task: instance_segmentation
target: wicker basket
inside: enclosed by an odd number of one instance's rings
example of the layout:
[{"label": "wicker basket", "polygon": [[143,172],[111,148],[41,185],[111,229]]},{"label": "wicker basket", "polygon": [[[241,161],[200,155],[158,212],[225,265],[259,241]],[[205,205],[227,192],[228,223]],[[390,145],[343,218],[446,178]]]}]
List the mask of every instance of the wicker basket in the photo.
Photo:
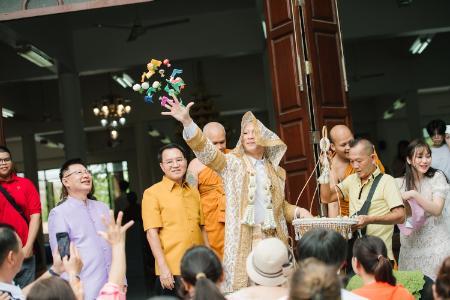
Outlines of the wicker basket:
[{"label": "wicker basket", "polygon": [[325,228],[332,229],[336,231],[342,235],[346,239],[351,239],[352,235],[352,231],[351,227],[359,222],[355,218],[343,217],[331,218],[321,217],[323,218],[318,217],[316,218],[310,218],[294,219],[292,223],[294,227],[295,231],[295,239],[299,240],[305,233],[314,228]]}]

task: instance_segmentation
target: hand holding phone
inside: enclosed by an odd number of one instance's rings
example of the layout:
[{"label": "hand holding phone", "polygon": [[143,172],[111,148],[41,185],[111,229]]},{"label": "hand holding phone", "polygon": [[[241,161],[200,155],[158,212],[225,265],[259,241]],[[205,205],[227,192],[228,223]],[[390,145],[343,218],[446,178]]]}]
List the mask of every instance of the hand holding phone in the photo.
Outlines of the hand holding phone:
[{"label": "hand holding phone", "polygon": [[56,237],[58,246],[58,251],[61,257],[61,259],[66,256],[69,258],[70,256],[70,241],[68,232],[58,232],[60,233],[56,233]]}]

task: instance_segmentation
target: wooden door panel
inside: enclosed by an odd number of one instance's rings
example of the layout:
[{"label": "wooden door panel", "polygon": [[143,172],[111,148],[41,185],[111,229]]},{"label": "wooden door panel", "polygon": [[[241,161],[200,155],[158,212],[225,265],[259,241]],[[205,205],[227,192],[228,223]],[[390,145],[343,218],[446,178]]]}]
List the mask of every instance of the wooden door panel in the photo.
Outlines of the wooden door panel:
[{"label": "wooden door panel", "polygon": [[[287,164],[307,159],[307,152],[305,142],[301,137],[305,129],[303,124],[304,120],[300,119],[287,123],[282,123],[280,129],[280,134],[283,141],[289,141],[289,146],[283,159],[283,164]],[[306,131],[309,126],[306,126]]]},{"label": "wooden door panel", "polygon": [[269,30],[273,30],[283,24],[292,22],[292,16],[290,4],[288,1],[270,0],[266,2],[267,9],[266,10]]},{"label": "wooden door panel", "polygon": [[314,37],[317,56],[317,69],[314,69],[313,76],[317,82],[317,88],[316,93],[317,101],[323,106],[343,106],[345,102],[345,92],[344,87],[341,83],[341,77],[342,70],[340,67],[340,55],[336,50],[339,46],[339,39],[337,33],[320,32],[316,32]]},{"label": "wooden door panel", "polygon": [[335,17],[336,16],[334,12],[332,2],[331,2],[327,0],[315,0],[311,1],[311,11],[312,11],[311,15],[312,19],[335,23],[336,22]]},{"label": "wooden door panel", "polygon": [[[290,0],[266,0],[265,5],[268,28],[267,33],[267,42],[271,72],[274,106],[278,132],[281,138],[288,147],[286,154],[283,158],[282,165],[287,170],[286,191],[286,197],[290,203],[295,203],[296,199],[306,180],[314,169],[313,148],[309,141],[309,133],[311,126],[309,115],[308,95],[305,85],[306,79],[304,67],[304,59],[301,28],[299,20],[300,16],[299,11],[292,8]],[[300,201],[302,206],[309,207],[311,193],[310,192],[310,185]]]},{"label": "wooden door panel", "polygon": [[297,67],[291,63],[296,60],[295,48],[295,41],[292,34],[290,33],[281,37],[277,37],[271,41],[272,55],[272,63],[274,70],[273,74],[274,78],[273,79],[275,86],[279,87],[275,92],[276,94],[275,99],[277,103],[277,107],[279,108],[279,114],[284,114],[287,112],[301,108],[301,100],[297,86],[297,80],[292,80],[299,77],[296,68]]},{"label": "wooden door panel", "polygon": [[324,125],[327,125],[328,129],[337,124],[345,124],[350,127],[351,120],[347,101],[346,80],[343,55],[336,0],[306,0],[303,8],[304,24],[307,43],[307,49],[312,66],[311,83],[312,102],[315,113],[314,117],[317,131]]},{"label": "wooden door panel", "polygon": [[[286,191],[288,199],[292,199],[292,204],[295,204],[300,191],[299,188],[301,189],[311,173],[305,170],[301,170],[299,171],[293,171],[291,172],[287,171],[287,176],[289,179],[286,184]],[[311,198],[313,194],[316,182],[311,179],[312,183],[310,181],[311,188],[307,188],[304,192],[297,205],[309,210],[311,205]]]}]

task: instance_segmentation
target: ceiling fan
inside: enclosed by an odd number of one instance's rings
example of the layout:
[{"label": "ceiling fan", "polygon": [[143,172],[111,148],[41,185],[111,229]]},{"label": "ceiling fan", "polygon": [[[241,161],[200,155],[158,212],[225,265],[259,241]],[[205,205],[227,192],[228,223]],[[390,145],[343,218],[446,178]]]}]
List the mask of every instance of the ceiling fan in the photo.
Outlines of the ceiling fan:
[{"label": "ceiling fan", "polygon": [[127,42],[135,41],[138,37],[145,34],[148,30],[158,28],[175,25],[189,22],[191,20],[188,18],[182,18],[151,24],[143,26],[142,21],[137,16],[132,25],[121,25],[107,24],[99,23],[95,25],[98,28],[105,28],[122,29],[130,31],[129,35],[127,39]]}]

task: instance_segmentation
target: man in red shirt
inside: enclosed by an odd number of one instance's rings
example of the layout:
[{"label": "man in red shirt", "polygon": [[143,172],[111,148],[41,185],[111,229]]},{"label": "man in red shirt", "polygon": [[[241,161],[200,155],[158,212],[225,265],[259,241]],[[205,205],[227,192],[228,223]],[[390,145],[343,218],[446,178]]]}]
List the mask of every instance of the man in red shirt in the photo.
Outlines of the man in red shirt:
[{"label": "man in red shirt", "polygon": [[29,179],[18,177],[15,173],[11,156],[9,149],[4,146],[0,146],[0,185],[9,194],[16,205],[21,211],[20,213],[2,192],[0,192],[0,223],[10,224],[16,231],[22,242],[24,255],[25,259],[23,263],[22,268],[13,281],[22,288],[34,280],[35,274],[35,257],[33,251],[33,246],[37,236],[40,224],[41,207],[39,194],[34,185]]}]

